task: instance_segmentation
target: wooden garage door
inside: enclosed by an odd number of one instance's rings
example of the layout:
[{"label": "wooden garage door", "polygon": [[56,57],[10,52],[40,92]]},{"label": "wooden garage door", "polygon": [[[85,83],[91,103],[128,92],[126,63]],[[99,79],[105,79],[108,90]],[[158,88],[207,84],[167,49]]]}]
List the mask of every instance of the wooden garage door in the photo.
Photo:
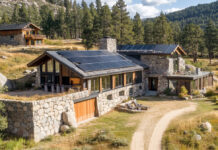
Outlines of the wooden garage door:
[{"label": "wooden garage door", "polygon": [[77,122],[80,122],[93,117],[95,116],[95,99],[96,98],[80,102],[74,104],[76,116]]}]

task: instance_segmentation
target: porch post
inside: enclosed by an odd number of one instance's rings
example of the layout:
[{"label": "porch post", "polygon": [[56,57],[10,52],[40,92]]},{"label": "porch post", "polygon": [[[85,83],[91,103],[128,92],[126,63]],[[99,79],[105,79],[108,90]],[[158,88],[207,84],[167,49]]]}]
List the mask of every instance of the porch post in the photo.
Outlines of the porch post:
[{"label": "porch post", "polygon": [[112,75],[112,89],[115,89],[116,85],[116,76],[114,75]]},{"label": "porch post", "polygon": [[136,80],[135,82],[136,77],[136,73],[134,71],[133,73],[133,84],[135,84]]},{"label": "porch post", "polygon": [[99,91],[102,92],[102,77],[100,77],[99,80]]},{"label": "porch post", "polygon": [[124,86],[125,87],[127,83],[127,79],[126,76],[127,78],[126,73],[123,74],[124,80],[124,84],[123,82]]}]

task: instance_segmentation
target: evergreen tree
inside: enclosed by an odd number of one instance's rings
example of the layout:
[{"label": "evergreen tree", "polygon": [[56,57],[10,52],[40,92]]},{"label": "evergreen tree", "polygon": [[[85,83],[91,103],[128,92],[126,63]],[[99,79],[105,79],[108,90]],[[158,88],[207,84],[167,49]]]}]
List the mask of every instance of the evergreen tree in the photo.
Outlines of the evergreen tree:
[{"label": "evergreen tree", "polygon": [[4,12],[1,20],[1,23],[5,24],[9,24],[10,22],[10,20],[6,12]]},{"label": "evergreen tree", "polygon": [[154,44],[154,40],[153,29],[154,23],[153,22],[148,20],[148,21],[145,22],[144,27],[144,43],[147,44]]},{"label": "evergreen tree", "polygon": [[102,8],[101,15],[102,31],[102,35],[103,37],[110,36],[111,34],[111,21],[112,23],[111,12],[109,7],[106,3]]},{"label": "evergreen tree", "polygon": [[[72,29],[73,24],[73,20],[72,11],[71,12],[72,7],[71,2],[69,0],[65,0],[64,3],[66,10],[64,16],[65,14],[65,19],[64,17],[65,23],[64,21],[65,25],[65,31],[62,32],[65,32],[65,38],[72,38],[73,32],[73,27]],[[64,9],[63,12],[64,14]]]},{"label": "evergreen tree", "polygon": [[181,39],[182,45],[186,50],[189,54],[192,53],[194,63],[195,61],[196,63],[198,56],[199,46],[202,41],[203,32],[201,28],[197,25],[193,24],[188,24],[188,26],[187,24],[183,30],[182,35],[182,41]]},{"label": "evergreen tree", "polygon": [[171,27],[173,32],[173,39],[176,44],[179,44],[180,40],[181,30],[180,26],[178,22],[173,22],[175,23],[171,23]]},{"label": "evergreen tree", "polygon": [[133,24],[133,30],[134,34],[135,44],[143,44],[144,42],[143,43],[144,39],[143,41],[144,35],[144,31],[141,19],[139,14],[137,12],[135,16],[134,15]]},{"label": "evergreen tree", "polygon": [[33,4],[32,7],[32,11],[30,21],[36,24],[36,25],[40,25],[41,21],[41,17],[40,16],[39,11],[35,4]]},{"label": "evergreen tree", "polygon": [[113,34],[118,41],[119,44],[132,44],[133,42],[133,34],[132,30],[133,26],[129,16],[128,15],[129,13],[127,11],[125,2],[122,0],[118,0],[115,7],[113,7],[113,11],[112,15],[114,21],[114,19],[118,19],[117,21],[113,22],[113,27],[114,25],[115,30],[113,30],[113,32],[117,32],[116,31],[118,27],[119,31],[118,33],[113,33]]},{"label": "evergreen tree", "polygon": [[30,21],[30,20],[27,9],[25,5],[26,4],[22,4],[21,8],[19,10],[19,22],[25,23]]},{"label": "evergreen tree", "polygon": [[154,32],[154,42],[157,44],[169,44],[173,43],[173,35],[172,30],[168,21],[167,20],[166,16],[162,13],[161,14],[156,20],[155,19],[153,34]]},{"label": "evergreen tree", "polygon": [[96,6],[97,14],[100,16],[101,15],[101,11],[102,7],[101,0],[96,0]]},{"label": "evergreen tree", "polygon": [[208,50],[208,55],[210,60],[210,64],[211,64],[211,60],[214,56],[214,52],[217,51],[218,51],[218,28],[217,28],[212,20],[210,20],[207,25],[207,26],[205,30],[205,44]]},{"label": "evergreen tree", "polygon": [[78,30],[79,26],[78,21],[79,23],[79,17],[77,16],[79,16],[78,12],[78,8],[77,5],[76,0],[74,0],[73,4],[72,13],[72,23],[73,37],[76,39],[78,36]]},{"label": "evergreen tree", "polygon": [[13,12],[11,19],[11,22],[16,23],[18,23],[20,19],[19,18],[19,6],[16,4],[15,4]]},{"label": "evergreen tree", "polygon": [[96,7],[95,9],[94,3],[90,3],[90,7],[89,5],[91,15],[92,15],[93,20],[97,14]]},{"label": "evergreen tree", "polygon": [[120,19],[120,11],[119,9],[115,4],[112,8],[112,15],[111,13],[112,17],[112,34],[111,32],[112,37],[118,40],[120,40],[120,30],[121,26]]},{"label": "evergreen tree", "polygon": [[84,15],[83,13],[82,27],[83,29],[82,35],[83,43],[87,49],[91,48],[92,47],[94,43],[93,38],[93,19],[89,9],[88,9],[87,5],[84,1],[82,2],[83,10]]},{"label": "evergreen tree", "polygon": [[60,37],[66,38],[67,36],[67,31],[66,27],[67,28],[65,24],[65,15],[63,7],[62,9],[61,7],[58,11],[56,18],[56,22],[55,20],[56,24],[55,22],[56,28],[56,32],[59,38]]}]

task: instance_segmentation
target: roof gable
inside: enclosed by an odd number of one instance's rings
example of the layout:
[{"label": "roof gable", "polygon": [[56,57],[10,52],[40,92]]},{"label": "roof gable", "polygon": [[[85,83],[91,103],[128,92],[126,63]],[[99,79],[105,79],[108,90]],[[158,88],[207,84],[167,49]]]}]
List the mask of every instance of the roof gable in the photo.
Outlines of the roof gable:
[{"label": "roof gable", "polygon": [[122,52],[126,53],[130,52],[132,53],[149,54],[170,55],[174,53],[175,52],[177,52],[179,54],[186,55],[185,51],[178,45],[172,44],[166,45],[168,44],[150,44],[146,45],[119,45],[118,48],[118,52]]}]

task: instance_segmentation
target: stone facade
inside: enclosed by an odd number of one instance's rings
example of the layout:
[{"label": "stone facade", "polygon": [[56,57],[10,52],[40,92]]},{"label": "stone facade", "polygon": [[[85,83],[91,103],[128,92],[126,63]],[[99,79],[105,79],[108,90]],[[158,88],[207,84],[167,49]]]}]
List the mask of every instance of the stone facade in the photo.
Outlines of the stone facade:
[{"label": "stone facade", "polygon": [[[8,131],[16,135],[27,138],[32,138],[37,142],[46,137],[47,136],[55,134],[59,132],[62,124],[63,126],[63,121],[62,114],[65,112],[72,112],[75,117],[74,104],[74,100],[77,100],[83,98],[86,100],[90,95],[90,91],[87,90],[85,91],[69,94],[64,96],[51,98],[43,100],[25,102],[23,101],[1,100],[6,106],[7,113],[8,119]],[[143,95],[144,91],[143,84],[130,85],[112,90],[99,93],[96,96],[97,103],[98,117],[112,110],[115,106],[119,104],[130,96],[138,96]]]},{"label": "stone facade", "polygon": [[149,73],[151,74],[155,74],[166,75],[173,74],[174,71],[173,58],[169,58],[165,56],[153,55],[141,55],[141,61],[145,64],[149,66]]},{"label": "stone facade", "polygon": [[110,52],[116,52],[117,50],[117,43],[116,39],[112,39],[112,38],[107,37],[105,38],[104,38],[100,40],[100,45],[99,43],[100,47],[100,50],[106,50]]},{"label": "stone facade", "polygon": [[186,68],[185,60],[181,57],[178,58],[178,63],[179,71],[180,73],[184,73]]},{"label": "stone facade", "polygon": [[[24,34],[22,33],[14,35],[7,35],[6,36],[0,35],[0,44],[3,45],[26,45],[26,40],[25,42]],[[14,37],[12,38],[11,36],[12,36]]]}]

